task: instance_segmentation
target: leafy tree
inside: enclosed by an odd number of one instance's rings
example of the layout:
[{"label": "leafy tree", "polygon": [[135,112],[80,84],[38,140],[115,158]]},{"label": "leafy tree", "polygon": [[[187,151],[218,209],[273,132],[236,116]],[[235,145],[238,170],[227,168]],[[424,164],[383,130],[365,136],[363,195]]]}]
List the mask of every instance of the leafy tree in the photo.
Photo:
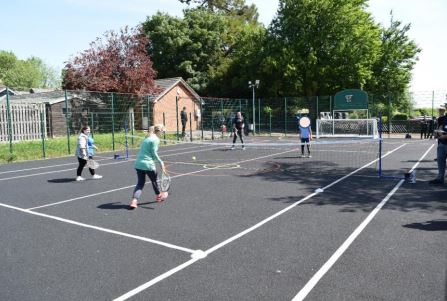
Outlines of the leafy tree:
[{"label": "leafy tree", "polygon": [[410,104],[408,89],[411,79],[411,73],[418,58],[417,56],[421,49],[417,47],[416,43],[409,38],[407,34],[411,27],[411,24],[404,25],[399,21],[394,21],[391,13],[390,27],[381,29],[381,37],[380,54],[372,68],[373,76],[366,86],[367,89],[375,95],[379,101],[386,102],[391,96],[393,105],[402,109],[407,109]]},{"label": "leafy tree", "polygon": [[130,93],[142,95],[154,92],[156,89],[154,82],[155,72],[152,67],[152,62],[149,57],[146,48],[149,42],[148,38],[144,35],[140,28],[129,29],[126,27],[118,33],[111,31],[104,33],[104,39],[98,38],[90,44],[90,48],[85,51],[67,63],[63,72],[63,85],[64,89],[83,89],[96,91]]},{"label": "leafy tree", "polygon": [[154,63],[154,67],[157,71],[159,78],[180,76],[186,79],[189,84],[201,94],[208,94],[210,84],[225,73],[231,61],[234,50],[234,44],[245,23],[236,18],[213,13],[201,8],[184,10],[184,18],[176,18],[162,13],[158,13],[147,20],[143,26],[151,41],[148,51]]},{"label": "leafy tree", "polygon": [[6,72],[11,69],[15,67],[17,61],[17,57],[11,52],[0,50],[0,83],[3,83],[5,76]]},{"label": "leafy tree", "polygon": [[7,70],[4,75],[3,81],[4,85],[18,90],[25,90],[31,88],[42,87],[40,86],[41,80],[41,74],[39,69],[29,60],[25,61],[21,60],[17,60],[12,68]]},{"label": "leafy tree", "polygon": [[24,90],[32,88],[41,88],[58,87],[58,80],[55,70],[47,66],[40,58],[32,57],[26,60],[19,60],[12,52],[0,51],[0,81],[2,84],[17,90]]},{"label": "leafy tree", "polygon": [[61,83],[59,78],[57,75],[57,71],[53,68],[45,64],[40,58],[36,57],[30,57],[32,58],[28,59],[31,64],[37,69],[38,69],[40,74],[39,79],[40,77],[40,83],[35,87],[42,88],[55,88],[60,87]]},{"label": "leafy tree", "polygon": [[206,9],[211,12],[216,13],[222,13],[228,16],[239,16],[243,17],[246,21],[251,22],[256,22],[259,16],[256,6],[253,4],[249,6],[245,4],[245,0],[178,0],[182,3],[191,4],[197,4],[201,7]]},{"label": "leafy tree", "polygon": [[271,37],[272,51],[270,60],[274,63],[275,70],[284,73],[280,78],[284,84],[280,85],[278,93],[284,95],[297,94],[309,96],[316,95],[332,94],[339,90],[346,88],[361,88],[372,76],[371,67],[377,58],[380,44],[378,27],[374,23],[369,13],[365,12],[366,0],[347,0],[343,1],[327,0],[281,0],[279,4],[278,17],[273,21],[269,30]]}]

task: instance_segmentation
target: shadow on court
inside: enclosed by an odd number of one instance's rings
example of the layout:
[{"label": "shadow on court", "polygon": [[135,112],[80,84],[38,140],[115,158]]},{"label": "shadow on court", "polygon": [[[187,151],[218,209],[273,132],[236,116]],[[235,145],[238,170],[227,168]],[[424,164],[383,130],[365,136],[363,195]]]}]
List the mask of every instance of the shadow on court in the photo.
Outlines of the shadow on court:
[{"label": "shadow on court", "polygon": [[[305,202],[309,206],[335,205],[340,207],[340,212],[354,212],[358,211],[369,212],[384,196],[384,192],[391,191],[400,179],[379,179],[376,167],[373,165],[345,179],[335,186],[314,197],[313,202]],[[293,203],[299,200],[296,195],[296,189],[309,190],[313,191],[318,188],[322,188],[355,170],[355,168],[342,166],[333,162],[320,162],[313,166],[311,161],[304,161],[306,164],[280,162],[282,158],[277,157],[274,163],[280,167],[276,170],[255,174],[256,177],[269,182],[288,182],[297,184],[295,190],[287,197],[270,198],[271,201]],[[427,212],[435,212],[441,210],[447,210],[447,200],[444,200],[445,185],[435,187],[427,183],[427,179],[431,179],[436,171],[436,167],[428,166],[432,164],[430,160],[426,164],[418,167],[417,182],[413,184],[403,183],[398,195],[394,196],[392,200],[384,207],[388,210],[396,210],[404,212],[416,210]],[[398,168],[386,170],[389,174],[403,175],[405,171],[410,169],[412,164],[403,166],[397,163]]]},{"label": "shadow on court", "polygon": [[428,221],[419,223],[414,223],[403,225],[403,227],[408,228],[421,230],[428,231],[447,231],[447,220],[430,220],[432,221]]},{"label": "shadow on court", "polygon": [[[120,202],[114,202],[112,203],[108,203],[97,206],[97,208],[101,209],[110,210],[127,210],[131,211],[136,209],[130,208],[128,204],[124,204]],[[154,210],[154,208],[152,207],[144,206],[156,203],[158,203],[155,201],[151,201],[153,202],[148,202],[140,203],[138,204],[138,208]]]},{"label": "shadow on court", "polygon": [[75,182],[75,178],[60,178],[58,179],[51,179],[47,181],[50,183],[64,183]]}]

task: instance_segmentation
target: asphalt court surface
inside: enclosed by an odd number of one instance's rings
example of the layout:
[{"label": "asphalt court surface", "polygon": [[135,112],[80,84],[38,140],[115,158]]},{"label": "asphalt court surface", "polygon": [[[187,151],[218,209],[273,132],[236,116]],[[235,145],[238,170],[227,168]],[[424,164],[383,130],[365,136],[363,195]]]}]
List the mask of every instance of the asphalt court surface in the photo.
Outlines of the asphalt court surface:
[{"label": "asphalt court surface", "polygon": [[[139,209],[132,211],[127,208],[136,180],[132,157],[127,161],[112,160],[112,154],[99,154],[101,180],[73,181],[77,164],[75,157],[70,157],[5,165],[0,166],[0,202],[1,240],[0,300],[112,300],[117,298],[133,300],[291,300],[307,288],[306,300],[444,300],[446,287],[447,207],[446,186],[429,186],[427,182],[436,175],[435,148],[432,141],[390,139],[385,141],[382,166],[385,175],[400,177],[417,163],[417,180],[415,184],[401,183],[400,179],[377,179],[376,162],[343,179],[354,170],[353,166],[371,158],[356,153],[368,150],[349,146],[344,153],[352,151],[352,155],[323,157],[314,149],[313,158],[298,158],[299,150],[295,147],[278,149],[234,151],[202,145],[174,145],[161,148],[159,154],[167,164],[172,176],[172,187],[167,201],[156,204],[150,184],[146,184]],[[360,233],[317,281],[314,276],[397,185],[396,190]],[[256,137],[246,141],[269,142],[269,138]],[[314,194],[315,188],[325,188],[322,193]]]}]

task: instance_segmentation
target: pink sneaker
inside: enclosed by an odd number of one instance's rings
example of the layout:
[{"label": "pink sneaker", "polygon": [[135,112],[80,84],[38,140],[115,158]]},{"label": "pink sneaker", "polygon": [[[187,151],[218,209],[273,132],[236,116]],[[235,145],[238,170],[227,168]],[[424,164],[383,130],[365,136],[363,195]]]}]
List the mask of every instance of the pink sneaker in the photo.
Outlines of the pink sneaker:
[{"label": "pink sneaker", "polygon": [[132,199],[132,200],[129,205],[131,209],[136,209],[137,207],[137,201],[136,199]]},{"label": "pink sneaker", "polygon": [[161,192],[160,194],[156,196],[156,201],[159,202],[166,200],[168,196],[168,192]]}]

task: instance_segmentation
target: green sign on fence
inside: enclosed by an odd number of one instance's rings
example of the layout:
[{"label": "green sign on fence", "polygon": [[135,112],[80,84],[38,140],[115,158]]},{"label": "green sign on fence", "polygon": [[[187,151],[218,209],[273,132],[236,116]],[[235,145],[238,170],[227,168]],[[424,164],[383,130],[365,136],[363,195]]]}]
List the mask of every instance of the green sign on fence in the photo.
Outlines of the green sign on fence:
[{"label": "green sign on fence", "polygon": [[334,110],[368,110],[368,96],[366,92],[362,90],[358,89],[348,89],[339,92],[335,94],[334,101]]}]

